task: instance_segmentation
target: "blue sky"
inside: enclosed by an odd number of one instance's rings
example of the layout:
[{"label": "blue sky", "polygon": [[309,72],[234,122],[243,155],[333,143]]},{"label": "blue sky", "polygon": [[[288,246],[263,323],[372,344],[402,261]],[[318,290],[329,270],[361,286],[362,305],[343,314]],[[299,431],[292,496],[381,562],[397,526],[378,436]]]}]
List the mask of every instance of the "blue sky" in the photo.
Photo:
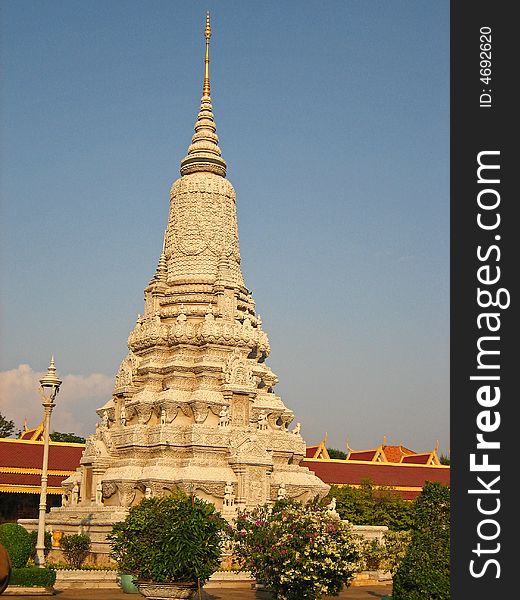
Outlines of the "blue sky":
[{"label": "blue sky", "polygon": [[211,91],[220,144],[236,192],[242,267],[271,341],[270,365],[281,379],[276,391],[296,414],[307,443],[317,443],[327,430],[330,446],[362,448],[378,446],[386,433],[389,443],[403,443],[416,450],[429,450],[440,440],[442,452],[449,449],[449,2],[428,0],[285,2],[77,1],[6,1],[1,7],[1,138],[0,205],[1,298],[0,409],[19,423],[25,413],[30,423],[41,418],[37,395],[29,386],[54,353],[59,373],[75,380],[53,414],[57,427],[92,432],[96,418],[94,408],[105,402],[137,314],[142,312],[143,290],[155,270],[168,213],[169,191],[190,141],[202,89],[205,12],[212,11]]}]

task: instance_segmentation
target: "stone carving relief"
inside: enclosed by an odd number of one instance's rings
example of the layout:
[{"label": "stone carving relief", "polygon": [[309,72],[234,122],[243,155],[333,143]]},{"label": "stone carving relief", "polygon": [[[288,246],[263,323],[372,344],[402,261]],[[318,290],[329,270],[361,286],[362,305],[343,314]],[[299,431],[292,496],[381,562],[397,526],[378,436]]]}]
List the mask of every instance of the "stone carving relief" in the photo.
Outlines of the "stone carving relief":
[{"label": "stone carving relief", "polygon": [[249,409],[250,401],[248,396],[235,396],[232,401],[232,425],[236,427],[247,427],[249,423]]},{"label": "stone carving relief", "polygon": [[155,411],[160,420],[161,425],[169,424],[173,422],[177,416],[179,409],[179,405],[175,403],[168,401],[159,401],[155,403],[154,408]]},{"label": "stone carving relief", "polygon": [[134,409],[137,414],[139,424],[144,425],[150,420],[152,413],[154,409],[154,405],[151,403],[140,403],[135,406]]},{"label": "stone carving relief", "polygon": [[78,482],[76,481],[73,485],[71,493],[71,504],[74,505],[78,505],[80,501],[80,486]]},{"label": "stone carving relief", "polygon": [[248,499],[248,504],[253,505],[260,505],[264,503],[266,499],[265,496],[265,471],[260,467],[251,467],[248,472],[248,484],[249,488]]},{"label": "stone carving relief", "polygon": [[117,488],[119,493],[119,497],[120,505],[124,507],[129,507],[132,503],[135,497],[136,491],[134,482],[124,483],[117,483]]},{"label": "stone carving relief", "polygon": [[263,464],[268,465],[272,464],[272,456],[266,449],[265,437],[254,434],[248,435],[241,435],[237,438],[231,441],[231,457],[230,462],[235,462],[245,464]]},{"label": "stone carving relief", "polygon": [[286,498],[287,494],[285,487],[285,483],[283,482],[281,482],[277,492],[277,500],[281,500]]},{"label": "stone carving relief", "polygon": [[[178,179],[172,186],[171,195],[176,210],[172,214],[169,243],[171,247],[171,251],[190,256],[200,254],[207,249],[216,256],[223,254],[234,257],[235,261],[239,262],[238,231],[236,220],[235,193],[229,181],[223,178],[208,178],[202,174],[193,174],[188,182],[185,178]],[[193,195],[197,195],[197,202],[193,202]]]},{"label": "stone carving relief", "polygon": [[254,387],[255,383],[252,373],[252,369],[251,365],[248,361],[238,350],[234,350],[227,362],[224,374],[225,383],[228,384],[249,387]]},{"label": "stone carving relief", "polygon": [[261,410],[258,416],[257,425],[257,430],[262,431],[264,431],[268,429],[268,418],[267,413],[265,410]]},{"label": "stone carving relief", "polygon": [[138,352],[150,347],[157,345],[164,345],[168,337],[168,329],[166,325],[162,323],[159,313],[157,312],[152,315],[145,318],[139,316],[136,325],[130,334],[128,340],[128,346],[131,351]]},{"label": "stone carving relief", "polygon": [[103,495],[104,498],[109,498],[114,495],[117,491],[117,486],[115,482],[107,481],[103,481],[102,483]]},{"label": "stone carving relief", "polygon": [[218,426],[223,428],[228,427],[230,423],[230,419],[228,407],[227,406],[223,406],[219,413],[219,421]]},{"label": "stone carving relief", "polygon": [[127,386],[132,384],[132,380],[134,375],[137,371],[139,361],[137,356],[133,352],[129,351],[127,355],[123,360],[120,366],[116,375],[115,382],[115,387],[116,389]]},{"label": "stone carving relief", "polygon": [[104,443],[93,435],[87,438],[82,458],[82,462],[86,462],[91,461],[98,457],[102,454],[102,451],[100,445]]},{"label": "stone carving relief", "polygon": [[191,404],[192,409],[195,422],[201,424],[205,422],[208,416],[209,412],[209,406],[203,402],[197,401]]},{"label": "stone carving relief", "polygon": [[95,503],[98,505],[103,505],[103,486],[101,480],[96,486],[95,499]]},{"label": "stone carving relief", "polygon": [[196,491],[198,489],[216,498],[224,498],[224,483],[199,482],[193,482]]}]

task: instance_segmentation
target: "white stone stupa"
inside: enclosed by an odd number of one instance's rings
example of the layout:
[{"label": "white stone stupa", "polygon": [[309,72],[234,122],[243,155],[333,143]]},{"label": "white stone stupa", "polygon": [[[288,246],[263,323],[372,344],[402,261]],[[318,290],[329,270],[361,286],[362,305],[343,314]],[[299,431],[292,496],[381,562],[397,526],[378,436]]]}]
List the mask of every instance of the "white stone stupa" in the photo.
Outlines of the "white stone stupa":
[{"label": "white stone stupa", "polygon": [[97,412],[100,418],[95,433],[88,438],[78,473],[64,481],[63,507],[52,510],[47,522],[54,528],[68,529],[75,524],[100,533],[143,498],[169,494],[178,488],[214,503],[229,519],[240,509],[273,502],[281,495],[305,501],[317,495],[324,496],[330,488],[300,463],[305,455],[305,444],[298,427],[288,430],[295,416],[274,391],[278,379],[265,361],[270,351],[269,341],[241,272],[235,190],[226,177],[226,163],[219,147],[210,94],[209,61],[210,23],[208,14],[205,31],[206,48],[203,93],[192,142],[180,164],[180,176],[171,187],[168,223],[156,272],[144,292],[144,309],[128,339],[128,353],[118,369],[112,398]]}]

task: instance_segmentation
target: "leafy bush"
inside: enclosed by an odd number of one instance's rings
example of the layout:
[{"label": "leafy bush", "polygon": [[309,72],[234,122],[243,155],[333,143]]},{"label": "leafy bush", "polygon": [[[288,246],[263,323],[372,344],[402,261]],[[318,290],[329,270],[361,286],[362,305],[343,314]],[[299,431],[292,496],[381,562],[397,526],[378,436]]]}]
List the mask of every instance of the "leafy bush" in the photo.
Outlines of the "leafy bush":
[{"label": "leafy bush", "polygon": [[449,488],[438,483],[427,482],[415,503],[415,526],[410,545],[393,580],[393,600],[449,600],[450,596],[450,495]]},{"label": "leafy bush", "polygon": [[0,526],[0,542],[6,549],[9,555],[11,562],[13,568],[20,568],[25,567],[32,552],[31,538],[27,530],[20,525],[13,523],[5,523]]},{"label": "leafy bush", "polygon": [[162,583],[175,582],[195,582],[199,580],[202,585],[220,566],[222,533],[228,526],[212,504],[198,498],[190,497],[180,491],[170,497],[143,499],[139,504],[131,508],[125,520],[115,524],[108,538],[112,547],[112,556],[117,562],[121,572],[132,574],[139,580]]},{"label": "leafy bush", "polygon": [[[52,548],[52,537],[49,531],[44,531],[44,554],[46,557]],[[30,536],[32,548],[32,556],[34,556],[36,552],[37,538],[38,532],[35,530],[30,532]]]},{"label": "leafy bush", "polygon": [[412,528],[413,520],[413,502],[407,501],[400,497],[391,487],[381,486],[374,486],[370,480],[364,479],[359,488],[347,486],[340,487],[332,486],[328,496],[325,500],[325,504],[334,496],[337,502],[336,509],[341,518],[349,521],[357,525],[386,525],[392,530],[408,530]]},{"label": "leafy bush", "polygon": [[412,531],[392,531],[390,530],[385,533],[384,538],[385,543],[384,568],[389,571],[393,576],[397,571],[407,551],[412,538]]},{"label": "leafy bush", "polygon": [[375,539],[370,540],[364,539],[360,544],[360,550],[363,569],[364,570],[374,571],[380,569],[383,562],[386,556],[386,548]]},{"label": "leafy bush", "polygon": [[66,560],[70,566],[76,569],[80,569],[82,564],[88,555],[91,545],[91,541],[88,535],[84,534],[73,534],[63,536],[60,543],[62,550]]},{"label": "leafy bush", "polygon": [[48,568],[30,567],[25,568],[13,568],[9,585],[14,586],[39,587],[51,587],[54,585],[56,578],[56,572],[52,569]]},{"label": "leafy bush", "polygon": [[289,500],[279,500],[272,509],[266,506],[242,513],[237,518],[235,535],[237,555],[242,559],[244,567],[252,572],[259,581],[265,584],[268,589],[274,592],[279,600],[314,600],[325,594],[338,595],[344,584],[348,584],[353,576],[360,568],[358,545],[351,531],[351,526],[335,517],[324,507],[315,502],[305,505]]}]

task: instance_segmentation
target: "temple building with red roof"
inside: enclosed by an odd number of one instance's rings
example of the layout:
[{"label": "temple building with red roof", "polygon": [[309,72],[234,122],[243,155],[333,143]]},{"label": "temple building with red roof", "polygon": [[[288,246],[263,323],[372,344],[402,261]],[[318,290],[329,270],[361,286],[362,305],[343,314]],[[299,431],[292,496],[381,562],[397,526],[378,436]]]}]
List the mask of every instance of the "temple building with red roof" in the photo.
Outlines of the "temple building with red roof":
[{"label": "temple building with red roof", "polygon": [[450,485],[450,466],[442,465],[437,454],[437,447],[430,452],[418,453],[402,445],[386,445],[386,436],[384,442],[375,448],[364,450],[353,450],[347,445],[348,452],[345,459],[331,459],[325,444],[327,435],[324,440],[317,445],[307,446],[306,451],[306,457],[302,463],[317,475],[321,480],[330,485],[342,485],[359,486],[363,480],[369,480],[376,486],[392,487],[404,499],[412,500],[419,495],[426,481],[438,482],[444,485]]},{"label": "temple building with red roof", "polygon": [[[42,472],[43,452],[43,422],[34,429],[28,429],[25,423],[20,438],[0,438],[0,522],[11,521],[17,518],[32,518],[37,516]],[[49,441],[49,450],[47,500],[48,508],[60,504],[63,491],[61,484],[63,480],[74,474],[79,465],[82,454],[85,448],[85,444],[58,442]]]}]

